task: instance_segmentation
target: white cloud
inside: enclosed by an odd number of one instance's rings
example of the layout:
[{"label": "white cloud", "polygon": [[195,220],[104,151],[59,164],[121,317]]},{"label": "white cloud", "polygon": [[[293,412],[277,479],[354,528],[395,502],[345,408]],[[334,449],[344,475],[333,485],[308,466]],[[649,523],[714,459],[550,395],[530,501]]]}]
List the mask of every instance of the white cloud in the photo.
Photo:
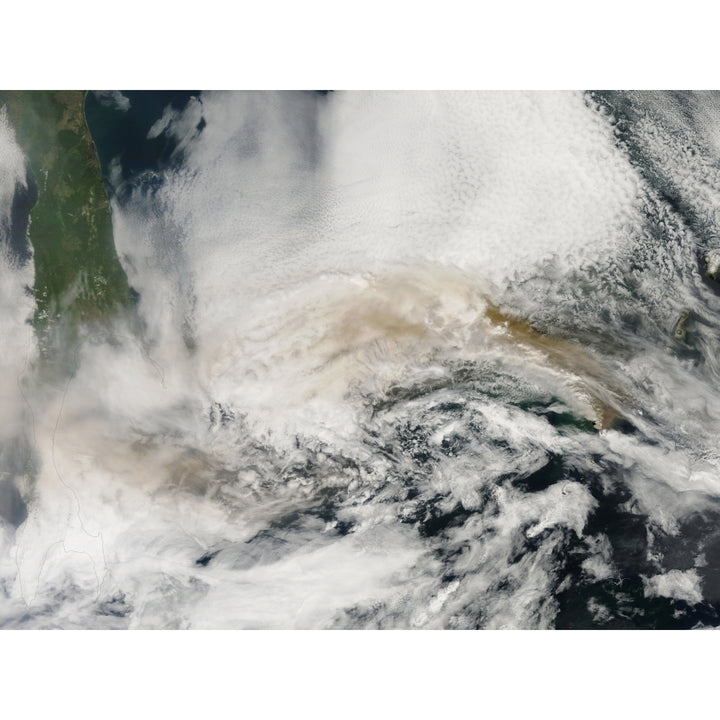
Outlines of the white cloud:
[{"label": "white cloud", "polygon": [[122,94],[120,91],[114,90],[110,91],[95,91],[95,96],[102,105],[118,110],[122,112],[126,112],[130,109],[131,105],[129,98]]},{"label": "white cloud", "polygon": [[702,602],[701,580],[697,570],[691,569],[686,571],[674,570],[647,578],[643,578],[645,597],[651,597],[661,596],[685,601],[691,604]]},{"label": "white cloud", "polygon": [[[606,579],[614,573],[610,544],[605,536],[583,537],[596,504],[588,482],[603,471],[593,456],[617,462],[641,509],[669,533],[678,531],[678,518],[716,491],[717,394],[704,379],[670,364],[664,348],[618,366],[601,356],[597,362],[622,384],[646,374],[665,380],[672,396],[651,395],[670,414],[673,397],[689,398],[689,421],[705,417],[709,426],[695,437],[705,456],[673,444],[647,421],[653,442],[611,431],[600,436],[560,427],[523,407],[523,392],[578,418],[589,412],[584,368],[558,368],[547,353],[511,340],[483,316],[488,301],[553,267],[552,289],[561,293],[576,272],[627,251],[644,220],[641,182],[604,122],[575,94],[339,94],[321,101],[307,94],[207,93],[180,111],[168,106],[147,137],[175,137],[187,160],[183,167],[165,174],[154,192],[137,192],[126,207],[113,203],[116,244],[133,286],[138,288],[145,335],[142,343],[119,321],[112,345],[99,340],[84,345],[77,372],[66,387],[36,387],[30,398],[38,463],[32,515],[13,541],[19,566],[0,565],[10,591],[8,618],[19,623],[27,601],[32,625],[48,622],[37,610],[50,606],[59,623],[179,627],[550,627],[558,609],[552,594],[564,571],[559,555],[575,535],[590,547],[581,567],[590,579]],[[646,592],[693,599],[700,593],[698,574],[672,572],[646,580]],[[513,482],[542,471],[557,456],[574,475],[525,491]],[[18,286],[5,298],[12,328],[22,328]],[[98,616],[96,603],[121,597],[127,616]],[[9,354],[7,387],[16,386],[23,358]],[[527,312],[543,312],[547,295],[527,293]],[[435,519],[440,531],[422,536],[418,527]],[[608,615],[600,605],[589,608],[600,620]]]}]

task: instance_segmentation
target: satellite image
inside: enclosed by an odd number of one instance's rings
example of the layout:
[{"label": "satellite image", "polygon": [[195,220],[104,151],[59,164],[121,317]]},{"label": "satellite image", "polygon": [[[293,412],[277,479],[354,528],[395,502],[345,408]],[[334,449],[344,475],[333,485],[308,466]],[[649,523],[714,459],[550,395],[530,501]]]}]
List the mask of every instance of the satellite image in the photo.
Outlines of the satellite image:
[{"label": "satellite image", "polygon": [[0,629],[700,629],[720,626],[720,96],[715,92],[606,91],[14,91],[0,93]]}]

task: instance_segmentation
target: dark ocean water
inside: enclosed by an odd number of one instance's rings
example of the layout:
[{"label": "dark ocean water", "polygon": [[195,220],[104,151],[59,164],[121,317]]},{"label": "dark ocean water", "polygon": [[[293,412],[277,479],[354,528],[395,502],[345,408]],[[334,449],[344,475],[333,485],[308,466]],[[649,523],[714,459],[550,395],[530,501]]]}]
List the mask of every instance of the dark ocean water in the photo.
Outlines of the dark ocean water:
[{"label": "dark ocean water", "polygon": [[[118,159],[122,181],[136,180],[139,174],[150,172],[160,172],[171,164],[171,159],[178,142],[164,134],[148,139],[148,134],[153,124],[161,118],[166,107],[182,111],[190,99],[200,97],[200,91],[123,91],[122,95],[130,105],[127,111],[119,108],[107,94],[90,92],[86,95],[85,110],[87,123],[96,146],[105,179],[110,181],[111,161]],[[118,192],[120,183],[116,181],[109,185],[113,191]]]}]

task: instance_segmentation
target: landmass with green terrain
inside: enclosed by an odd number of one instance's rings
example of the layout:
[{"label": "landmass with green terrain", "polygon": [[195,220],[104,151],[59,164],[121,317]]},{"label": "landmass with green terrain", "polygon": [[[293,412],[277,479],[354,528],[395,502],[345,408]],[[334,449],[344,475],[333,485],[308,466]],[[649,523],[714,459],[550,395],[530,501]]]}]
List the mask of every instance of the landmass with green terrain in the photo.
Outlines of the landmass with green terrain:
[{"label": "landmass with green terrain", "polygon": [[37,187],[37,203],[31,208],[28,235],[33,248],[35,272],[34,293],[36,304],[34,323],[43,353],[49,353],[51,332],[61,327],[68,328],[75,336],[79,323],[103,322],[120,310],[131,308],[135,301],[135,295],[119,262],[114,245],[110,212],[97,153],[85,120],[85,91],[5,91],[0,94],[0,104],[5,104],[18,142],[26,155],[31,177]]}]

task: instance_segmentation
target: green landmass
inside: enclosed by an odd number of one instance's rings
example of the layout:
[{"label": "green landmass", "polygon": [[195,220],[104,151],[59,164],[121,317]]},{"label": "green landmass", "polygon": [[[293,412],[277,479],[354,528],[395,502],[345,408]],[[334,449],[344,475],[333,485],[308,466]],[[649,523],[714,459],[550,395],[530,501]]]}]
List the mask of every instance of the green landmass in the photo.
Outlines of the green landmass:
[{"label": "green landmass", "polygon": [[19,144],[25,153],[32,176],[37,187],[37,202],[31,211],[28,235],[34,251],[35,281],[33,290],[36,302],[34,322],[42,350],[49,353],[53,331],[59,327],[76,329],[80,323],[105,322],[120,310],[134,305],[134,295],[115,251],[109,207],[96,150],[86,124],[84,111],[85,91],[7,91],[0,94],[0,103],[5,104]]}]

